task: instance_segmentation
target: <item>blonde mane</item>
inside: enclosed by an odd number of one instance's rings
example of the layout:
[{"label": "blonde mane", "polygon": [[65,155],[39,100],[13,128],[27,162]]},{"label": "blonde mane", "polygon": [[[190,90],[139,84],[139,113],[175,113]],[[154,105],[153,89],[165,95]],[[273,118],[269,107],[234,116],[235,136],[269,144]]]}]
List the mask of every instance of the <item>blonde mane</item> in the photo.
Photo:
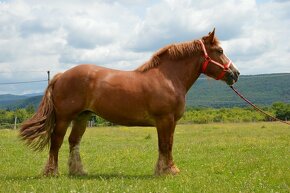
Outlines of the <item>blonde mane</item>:
[{"label": "blonde mane", "polygon": [[170,58],[173,59],[179,59],[190,55],[197,50],[200,49],[199,43],[196,42],[198,41],[190,41],[192,42],[187,42],[175,44],[171,44],[166,46],[162,48],[152,55],[151,59],[142,65],[137,68],[136,71],[143,72],[145,72],[152,68],[153,68],[157,67],[160,63],[160,56],[166,52],[167,52]]},{"label": "blonde mane", "polygon": [[[142,65],[137,68],[136,71],[141,72],[145,72],[153,68],[157,67],[160,63],[160,56],[165,53],[167,52],[169,57],[169,58],[174,60],[183,58],[191,55],[195,52],[202,49],[198,40],[192,40],[194,41],[179,43],[175,44],[171,44],[166,46],[162,48],[152,55],[151,59]],[[219,44],[219,42],[215,37],[213,44],[215,45]],[[207,37],[206,35],[203,39]]]}]

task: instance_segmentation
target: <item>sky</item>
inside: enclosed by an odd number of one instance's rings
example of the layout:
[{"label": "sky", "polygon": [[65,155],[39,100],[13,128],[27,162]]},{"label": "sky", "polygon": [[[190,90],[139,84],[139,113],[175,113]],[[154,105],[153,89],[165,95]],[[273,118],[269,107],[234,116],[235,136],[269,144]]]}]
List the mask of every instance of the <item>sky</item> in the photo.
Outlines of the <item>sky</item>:
[{"label": "sky", "polygon": [[[241,73],[245,75],[277,73],[290,72],[290,0],[201,0],[104,0],[52,0],[48,1],[26,0],[0,0],[0,94],[23,94],[43,92],[47,84],[47,70],[51,71],[51,76],[58,72],[62,72],[79,64],[88,63],[123,70],[132,70],[147,61],[154,52],[168,44],[198,39],[205,35],[215,27],[217,36],[220,40],[226,54],[238,67]],[[44,81],[22,84],[6,84],[8,83],[38,81]]]}]

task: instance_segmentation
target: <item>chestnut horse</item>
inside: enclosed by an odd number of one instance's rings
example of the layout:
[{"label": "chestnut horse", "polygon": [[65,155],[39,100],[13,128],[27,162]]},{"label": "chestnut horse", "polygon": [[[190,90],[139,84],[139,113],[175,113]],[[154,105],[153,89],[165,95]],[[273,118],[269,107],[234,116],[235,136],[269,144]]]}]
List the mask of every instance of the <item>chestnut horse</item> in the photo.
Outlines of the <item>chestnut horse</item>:
[{"label": "chestnut horse", "polygon": [[54,76],[48,86],[38,109],[32,118],[24,122],[20,130],[20,136],[31,147],[35,150],[43,150],[45,146],[50,145],[49,156],[47,163],[44,169],[44,175],[58,175],[58,154],[68,127],[72,121],[72,128],[69,138],[70,153],[69,158],[69,175],[85,175],[81,161],[79,150],[80,141],[85,131],[88,120],[93,112],[107,120],[120,125],[133,126],[153,126],[157,127],[159,155],[155,171],[155,175],[170,174],[176,174],[180,171],[173,162],[172,150],[174,130],[177,122],[183,115],[185,108],[185,96],[187,92],[202,72],[210,77],[221,80],[232,86],[237,80],[239,75],[238,70],[222,51],[214,30],[202,39],[182,43],[169,45],[156,52],[149,61],[132,71],[120,71],[93,65],[80,65]]}]

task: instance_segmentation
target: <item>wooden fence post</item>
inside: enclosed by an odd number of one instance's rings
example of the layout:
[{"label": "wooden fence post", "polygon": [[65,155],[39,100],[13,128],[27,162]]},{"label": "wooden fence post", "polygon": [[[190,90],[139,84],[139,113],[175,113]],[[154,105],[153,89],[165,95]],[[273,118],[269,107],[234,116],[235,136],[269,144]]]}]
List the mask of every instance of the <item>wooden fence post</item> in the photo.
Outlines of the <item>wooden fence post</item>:
[{"label": "wooden fence post", "polygon": [[14,128],[16,131],[17,127],[17,116],[15,116],[14,123]]}]

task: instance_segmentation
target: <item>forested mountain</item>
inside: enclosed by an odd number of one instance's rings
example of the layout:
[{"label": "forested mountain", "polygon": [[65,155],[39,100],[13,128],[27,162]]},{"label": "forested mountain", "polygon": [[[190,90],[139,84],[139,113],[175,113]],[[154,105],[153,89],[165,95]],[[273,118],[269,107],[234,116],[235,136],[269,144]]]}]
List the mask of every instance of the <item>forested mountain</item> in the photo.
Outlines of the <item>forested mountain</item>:
[{"label": "forested mountain", "polygon": [[[256,104],[264,106],[270,105],[275,102],[279,101],[287,103],[290,103],[290,73],[285,73],[281,74],[252,75],[241,76],[238,82],[235,86],[242,94]],[[186,97],[187,103],[187,107],[223,107],[246,106],[247,104],[238,97],[225,83],[206,78],[205,76],[201,76],[189,91]],[[0,95],[0,108],[5,109],[10,109],[23,108],[32,105],[37,108],[42,96],[36,96],[32,95]]]},{"label": "forested mountain", "polygon": [[2,100],[1,97],[3,95],[0,95],[0,109],[7,109],[12,110],[22,108],[26,108],[26,107],[31,105],[36,109],[40,102],[42,97],[42,95],[35,96],[29,97],[21,95],[12,95],[11,99],[7,100]]},{"label": "forested mountain", "polygon": [[[251,75],[241,76],[238,82],[233,86],[237,89],[246,97],[256,104],[261,105],[270,105],[275,102],[279,101],[281,102],[290,103],[290,73],[286,73],[284,74],[278,74],[256,75]],[[220,81],[216,81],[205,77],[200,77],[197,81],[192,87],[189,91],[186,98],[188,106],[211,107],[225,107],[242,106],[246,106],[245,102],[240,99],[226,84]]]}]

